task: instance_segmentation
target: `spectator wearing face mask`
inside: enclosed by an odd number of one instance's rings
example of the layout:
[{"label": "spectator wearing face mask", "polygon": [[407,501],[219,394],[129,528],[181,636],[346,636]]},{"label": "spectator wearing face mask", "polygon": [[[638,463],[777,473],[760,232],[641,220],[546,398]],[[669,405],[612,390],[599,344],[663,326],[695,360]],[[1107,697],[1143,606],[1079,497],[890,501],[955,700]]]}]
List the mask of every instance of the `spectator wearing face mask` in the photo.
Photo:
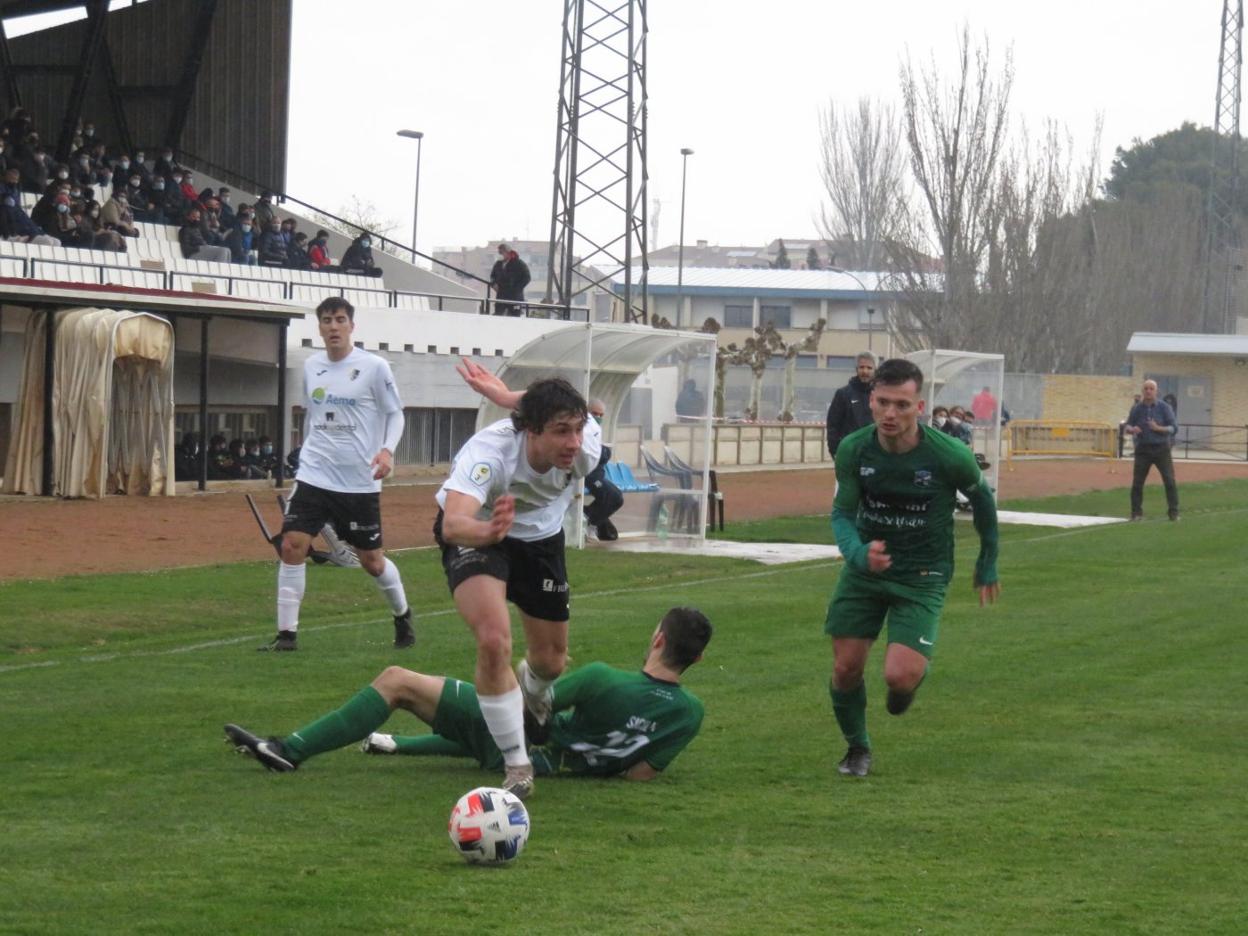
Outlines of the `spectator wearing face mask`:
[{"label": "spectator wearing face mask", "polygon": [[114,189],[114,183],[115,177],[114,172],[110,166],[101,166],[96,169],[91,185],[100,193],[100,197],[106,199],[110,197]]},{"label": "spectator wearing face mask", "polygon": [[222,262],[231,262],[231,253],[225,246],[211,244],[202,223],[201,210],[196,206],[192,206],[186,213],[185,221],[179,231],[179,241],[183,256],[188,259]]},{"label": "spectator wearing face mask", "polygon": [[74,219],[79,231],[80,242],[86,247],[88,239],[92,249],[120,252],[126,252],[125,240],[120,233],[106,228],[101,218],[102,208],[93,198],[84,202],[80,211],[74,212]]},{"label": "spectator wearing face mask", "polygon": [[263,478],[263,474],[258,467],[248,462],[246,444],[240,439],[233,439],[229,445],[229,456],[232,467],[231,473],[234,478],[242,480],[251,480]]},{"label": "spectator wearing face mask", "polygon": [[307,235],[300,232],[295,234],[292,241],[288,247],[287,260],[287,268],[301,270],[308,270],[312,268],[307,249]]},{"label": "spectator wearing face mask", "polygon": [[141,176],[145,186],[150,186],[152,179],[152,174],[145,162],[145,153],[140,150],[135,152],[133,160],[131,164],[131,171],[138,172]]},{"label": "spectator wearing face mask", "polygon": [[125,237],[136,237],[140,234],[134,224],[134,215],[129,203],[127,192],[123,189],[113,190],[112,196],[106,201],[101,210],[101,220],[106,228],[115,231]]},{"label": "spectator wearing face mask", "polygon": [[931,416],[933,427],[942,431],[945,431],[948,424],[949,413],[947,408],[941,404],[933,408]]},{"label": "spectator wearing face mask", "polygon": [[158,200],[167,223],[172,224],[181,224],[190,205],[181,189],[181,178],[179,173],[166,179],[158,175],[153,179],[153,193],[154,199]]},{"label": "spectator wearing face mask", "polygon": [[308,245],[308,255],[312,268],[323,271],[330,271],[335,269],[328,248],[328,232],[322,229],[317,231],[316,237],[311,240]]},{"label": "spectator wearing face mask", "polygon": [[167,148],[162,151],[153,168],[152,173],[166,178],[167,180],[172,179],[176,169],[176,164],[174,160],[174,155],[171,149]]},{"label": "spectator wearing face mask", "polygon": [[175,481],[188,481],[197,479],[199,475],[199,443],[195,434],[189,432],[184,434],[180,444],[175,452]]},{"label": "spectator wearing face mask", "polygon": [[254,206],[256,224],[261,231],[267,232],[271,221],[275,219],[275,211],[273,207],[273,193],[267,190],[261,193],[260,199]]},{"label": "spectator wearing face mask", "polygon": [[287,251],[285,242],[281,235],[279,222],[274,218],[269,221],[268,227],[261,235],[258,249],[259,257],[259,264],[267,266],[285,266],[287,259]]},{"label": "spectator wearing face mask", "polygon": [[48,235],[38,226],[31,219],[21,207],[21,172],[16,166],[8,166],[4,173],[4,181],[0,188],[0,240],[55,246],[60,242]]},{"label": "spectator wearing face mask", "polygon": [[234,228],[236,221],[236,214],[231,204],[231,190],[223,186],[218,189],[217,198],[219,205],[219,221],[222,232],[227,232]]},{"label": "spectator wearing face mask", "polygon": [[123,186],[127,184],[130,177],[132,162],[128,154],[122,153],[111,160],[109,164],[114,174],[115,180],[117,184]]},{"label": "spectator wearing face mask", "polygon": [[263,478],[269,477],[261,453],[261,447],[258,439],[249,439],[245,444],[244,464],[258,477]]},{"label": "spectator wearing face mask", "polygon": [[20,169],[22,190],[26,192],[41,193],[45,190],[50,178],[42,149],[29,140],[18,139],[14,146],[10,165],[15,165]]},{"label": "spectator wearing face mask", "polygon": [[340,265],[341,271],[373,277],[381,277],[382,271],[376,265],[371,252],[371,236],[367,233],[362,233],[353,240],[343,257]]},{"label": "spectator wearing face mask", "polygon": [[231,254],[234,263],[251,265],[257,262],[253,253],[256,249],[257,240],[253,234],[253,230],[250,218],[240,218],[232,229],[227,234],[225,243]]},{"label": "spectator wearing face mask", "polygon": [[157,199],[155,193],[150,190],[143,183],[140,174],[132,168],[126,188],[126,195],[136,220],[151,223],[165,223],[163,211],[163,199]]},{"label": "spectator wearing face mask", "polygon": [[[201,202],[200,193],[195,189],[193,173],[188,169],[184,169],[182,174],[181,189],[182,193],[189,203]],[[208,192],[212,192],[209,188]]]},{"label": "spectator wearing face mask", "polygon": [[259,447],[259,467],[271,478],[278,465],[272,441],[268,436],[262,436],[258,439]]},{"label": "spectator wearing face mask", "polygon": [[54,196],[50,202],[52,214],[35,221],[65,247],[91,247],[95,237],[88,235],[84,236],[71,214],[71,204],[69,194],[61,193]]},{"label": "spectator wearing face mask", "polygon": [[966,417],[965,410],[960,406],[954,406],[949,411],[948,422],[944,429],[946,433],[958,439],[970,447],[972,443],[972,427]]},{"label": "spectator wearing face mask", "polygon": [[280,231],[282,238],[286,245],[288,251],[293,244],[297,226],[295,219],[291,218],[281,220]]},{"label": "spectator wearing face mask", "polygon": [[81,185],[90,185],[93,181],[93,171],[90,156],[85,152],[80,152],[73,159],[69,167],[69,176],[71,181]]}]

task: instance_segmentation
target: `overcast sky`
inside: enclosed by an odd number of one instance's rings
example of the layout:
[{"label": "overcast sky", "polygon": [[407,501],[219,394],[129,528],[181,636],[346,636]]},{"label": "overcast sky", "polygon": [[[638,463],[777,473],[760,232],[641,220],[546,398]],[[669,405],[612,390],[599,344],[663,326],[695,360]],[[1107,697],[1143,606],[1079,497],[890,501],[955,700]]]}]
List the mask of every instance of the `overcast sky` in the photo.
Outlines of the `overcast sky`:
[{"label": "overcast sky", "polygon": [[[820,195],[817,167],[818,113],[829,99],[851,104],[862,94],[896,101],[899,62],[906,54],[951,68],[961,22],[990,42],[998,64],[1012,45],[1016,73],[1013,114],[1033,127],[1052,117],[1067,127],[1081,148],[1089,143],[1097,113],[1104,115],[1102,169],[1118,147],[1191,121],[1212,122],[1221,4],[1216,0],[1049,0],[1045,4],[986,0],[900,0],[870,4],[830,0],[649,0],[649,195],[662,201],[659,244],[675,243],[678,233],[681,146],[691,148],[685,242],[761,244],[775,237],[813,237]],[[356,195],[396,221],[404,241],[410,233],[416,143],[394,136],[402,126],[424,131],[419,247],[481,244],[498,237],[549,237],[562,2],[552,0],[295,0],[288,190],[305,200],[335,211]]]}]

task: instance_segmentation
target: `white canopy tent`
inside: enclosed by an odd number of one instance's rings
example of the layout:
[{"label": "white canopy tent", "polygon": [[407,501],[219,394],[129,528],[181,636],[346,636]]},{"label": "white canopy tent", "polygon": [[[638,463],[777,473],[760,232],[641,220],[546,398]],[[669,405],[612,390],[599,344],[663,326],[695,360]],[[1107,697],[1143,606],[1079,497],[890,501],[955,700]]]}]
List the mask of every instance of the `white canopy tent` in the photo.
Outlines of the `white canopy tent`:
[{"label": "white canopy tent", "polygon": [[[565,378],[589,399],[598,398],[604,403],[603,438],[613,450],[612,460],[627,468],[645,490],[624,489],[626,505],[613,520],[622,537],[670,536],[702,542],[705,533],[712,432],[711,419],[716,341],[714,335],[629,325],[578,323],[542,335],[515,351],[497,374],[510,389],[523,389],[536,379],[556,376]],[[571,545],[584,545],[585,525],[581,511],[581,490],[565,522]],[[478,429],[509,415],[500,408],[485,400],[478,411]],[[688,412],[690,400],[698,401],[699,413],[677,413],[679,390],[689,390],[682,408]],[[669,529],[658,521],[678,515],[681,520]]]},{"label": "white canopy tent", "polygon": [[54,320],[57,337],[52,396],[54,454],[52,492],[42,491],[45,380],[43,352],[46,316],[30,314],[27,326],[25,357],[14,442],[6,462],[4,493],[50,493],[65,497],[101,497],[111,493],[173,495],[173,379],[174,341],[171,323],[155,315],[113,309],[81,308],[58,311]]},{"label": "white canopy tent", "polygon": [[1004,356],[1000,354],[934,349],[910,352],[905,357],[920,367],[924,376],[923,398],[926,402],[926,412],[929,419],[933,408],[938,405],[970,407],[975,396],[987,388],[995,400],[995,417],[985,423],[975,422],[972,448],[990,463],[986,473],[994,491],[998,490],[999,466],[1001,455],[1001,412],[1004,390]]}]

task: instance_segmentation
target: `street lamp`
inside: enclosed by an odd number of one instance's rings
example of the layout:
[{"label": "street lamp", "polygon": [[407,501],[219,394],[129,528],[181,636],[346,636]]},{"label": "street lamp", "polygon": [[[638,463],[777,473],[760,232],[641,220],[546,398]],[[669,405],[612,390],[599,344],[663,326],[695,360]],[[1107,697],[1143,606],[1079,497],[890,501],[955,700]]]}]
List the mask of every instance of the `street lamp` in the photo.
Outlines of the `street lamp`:
[{"label": "street lamp", "polygon": [[417,230],[419,202],[420,170],[422,143],[424,133],[421,131],[404,129],[397,132],[398,136],[417,140],[417,151],[413,221],[412,244],[412,261],[414,266],[416,262]]},{"label": "street lamp", "polygon": [[687,166],[687,158],[695,152],[687,147],[680,150],[682,157],[682,177],[681,200],[680,228],[678,248],[678,272],[676,320],[677,327],[682,326],[683,310],[683,252]]},{"label": "street lamp", "polygon": [[[839,267],[829,267],[829,271],[839,274],[847,275],[853,279],[866,294],[869,291],[863,282],[857,275],[850,271]],[[876,310],[872,307],[868,307],[867,311],[869,319],[868,342],[868,350],[873,350],[873,329],[874,331],[873,318]]]}]

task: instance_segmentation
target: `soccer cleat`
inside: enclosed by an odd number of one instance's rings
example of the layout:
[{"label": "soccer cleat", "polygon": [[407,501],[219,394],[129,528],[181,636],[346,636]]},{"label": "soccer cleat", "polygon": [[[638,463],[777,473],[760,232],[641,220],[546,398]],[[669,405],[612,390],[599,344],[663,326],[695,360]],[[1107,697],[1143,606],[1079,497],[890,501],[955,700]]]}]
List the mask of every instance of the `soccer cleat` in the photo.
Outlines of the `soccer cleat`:
[{"label": "soccer cleat", "polygon": [[1138,522],[1144,519],[1143,515],[1140,513],[1132,513],[1130,516],[1130,522]]},{"label": "soccer cleat", "polygon": [[851,745],[843,759],[839,762],[838,769],[840,774],[858,777],[866,777],[870,770],[872,757],[870,749],[857,745]]},{"label": "soccer cleat", "polygon": [[235,724],[227,724],[224,729],[227,740],[238,752],[254,758],[269,770],[279,772],[288,772],[297,769],[297,764],[290,759],[280,739],[275,738],[263,739]]},{"label": "soccer cleat", "polygon": [[360,750],[365,754],[386,755],[397,753],[397,745],[392,735],[378,732],[373,732],[362,742]]},{"label": "soccer cleat", "polygon": [[1180,519],[1179,511],[1175,510],[1168,513],[1169,520],[1173,522],[1178,522]]},{"label": "soccer cleat", "polygon": [[271,651],[294,651],[298,649],[297,644],[297,634],[293,631],[278,631],[275,637],[267,644],[257,648],[260,652]]},{"label": "soccer cleat", "polygon": [[916,692],[903,693],[890,688],[887,692],[886,699],[886,708],[889,714],[896,715],[902,715],[909,708],[915,697]]},{"label": "soccer cleat", "polygon": [[619,537],[618,530],[610,520],[606,520],[597,526],[596,532],[599,540],[603,542],[617,541]]},{"label": "soccer cleat", "polygon": [[415,645],[416,639],[412,625],[411,611],[409,607],[402,615],[394,617],[394,626],[395,630],[394,645],[395,649],[403,649]]},{"label": "soccer cleat", "polygon": [[531,714],[538,726],[543,726],[547,724],[551,716],[553,704],[553,689],[549,686],[539,694],[530,694],[526,686],[526,677],[530,670],[527,659],[522,659],[516,668],[516,674],[521,689],[526,711]]},{"label": "soccer cleat", "polygon": [[512,794],[522,801],[527,799],[533,794],[535,786],[534,779],[534,769],[531,763],[523,765],[506,767],[505,776],[501,786],[503,790]]}]

